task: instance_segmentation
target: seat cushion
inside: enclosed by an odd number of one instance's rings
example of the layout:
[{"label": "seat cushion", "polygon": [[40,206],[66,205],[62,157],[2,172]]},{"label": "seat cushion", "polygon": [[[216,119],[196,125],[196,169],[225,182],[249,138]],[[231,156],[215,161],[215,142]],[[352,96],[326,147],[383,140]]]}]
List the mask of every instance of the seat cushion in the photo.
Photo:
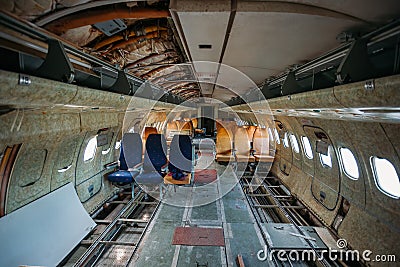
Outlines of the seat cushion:
[{"label": "seat cushion", "polygon": [[173,178],[171,173],[168,173],[164,178],[164,184],[170,184],[181,185],[185,185],[190,184],[191,180],[191,173],[187,174],[184,178],[185,179],[180,180],[176,180]]},{"label": "seat cushion", "polygon": [[138,170],[130,171],[124,170],[121,170],[108,174],[108,177],[107,177],[110,182],[123,183],[132,183],[134,178],[139,174],[139,172]]},{"label": "seat cushion", "polygon": [[235,159],[232,154],[228,153],[230,154],[217,154],[216,157],[216,161],[219,162],[225,162],[234,161]]},{"label": "seat cushion", "polygon": [[249,155],[236,155],[236,161],[239,162],[254,162],[255,160],[255,158],[253,156]]},{"label": "seat cushion", "polygon": [[272,162],[274,161],[274,157],[269,155],[260,155],[254,154],[254,157],[256,161],[267,162],[273,163]]},{"label": "seat cushion", "polygon": [[157,172],[143,172],[135,178],[135,181],[139,184],[159,184],[163,182],[163,176],[161,175]]}]

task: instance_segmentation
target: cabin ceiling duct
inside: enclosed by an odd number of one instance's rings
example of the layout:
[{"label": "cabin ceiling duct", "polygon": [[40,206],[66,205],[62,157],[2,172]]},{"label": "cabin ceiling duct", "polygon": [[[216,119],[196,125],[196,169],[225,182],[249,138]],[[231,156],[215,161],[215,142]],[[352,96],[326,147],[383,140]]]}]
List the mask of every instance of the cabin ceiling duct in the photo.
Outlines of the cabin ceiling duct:
[{"label": "cabin ceiling duct", "polygon": [[108,36],[111,36],[127,28],[126,24],[120,19],[116,19],[112,20],[101,22],[94,24],[94,26]]}]

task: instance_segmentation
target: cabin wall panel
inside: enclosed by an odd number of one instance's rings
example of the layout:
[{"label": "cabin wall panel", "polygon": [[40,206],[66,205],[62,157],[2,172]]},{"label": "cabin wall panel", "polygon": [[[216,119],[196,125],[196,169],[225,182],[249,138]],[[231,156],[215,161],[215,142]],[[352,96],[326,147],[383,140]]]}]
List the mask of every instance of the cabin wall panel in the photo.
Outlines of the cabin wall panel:
[{"label": "cabin wall panel", "polygon": [[6,202],[6,213],[9,213],[21,207],[50,192],[51,173],[55,156],[53,147],[55,146],[50,142],[37,142],[35,143],[31,143],[23,144],[17,156],[16,161],[13,167],[8,186]]},{"label": "cabin wall panel", "polygon": [[[83,203],[88,212],[93,212],[107,199],[117,192],[118,188],[114,187],[107,179],[107,174],[112,171],[104,170],[104,164],[112,162],[118,159],[118,155],[114,153],[114,149],[120,127],[114,127],[100,133],[102,134],[106,134],[108,138],[108,143],[102,146],[97,147],[93,159],[84,162],[84,152],[90,139],[97,135],[97,131],[91,131],[87,132],[80,147],[79,155],[77,158],[75,174],[75,185],[78,196]],[[103,151],[109,150],[107,154],[103,155]]]},{"label": "cabin wall panel", "polygon": [[[335,151],[335,156],[338,161],[338,169],[332,172],[337,173],[340,178],[340,194],[350,201],[351,204],[356,204],[362,207],[365,207],[365,179],[363,171],[360,167],[362,162],[358,153],[358,148],[352,144],[358,143],[351,138],[358,135],[362,132],[362,129],[354,129],[354,126],[359,124],[353,121],[339,121],[333,120],[313,119],[313,123],[326,131],[332,142],[333,147]],[[340,147],[347,147],[352,151],[356,158],[359,168],[360,177],[356,181],[352,180],[344,173],[341,160],[342,161],[339,150]],[[319,157],[317,153],[315,153],[315,157]],[[319,158],[317,164],[320,165]]]},{"label": "cabin wall panel", "polygon": [[81,130],[84,131],[90,131],[90,130],[106,128],[118,126],[119,124],[119,120],[118,113],[116,112],[106,112],[100,111],[98,112],[84,112],[80,114],[81,118]]},{"label": "cabin wall panel", "polygon": [[395,150],[398,158],[400,155],[400,140],[399,136],[400,130],[400,124],[393,124],[381,123],[380,125],[384,131],[386,136],[387,137],[389,142],[391,143]]},{"label": "cabin wall panel", "polygon": [[[119,131],[118,127],[113,127],[109,133],[108,132],[109,143],[100,149],[102,150],[101,157],[101,166],[105,166],[104,165],[118,160],[118,156],[114,153],[116,141],[120,139],[117,139],[119,132]],[[108,153],[104,154],[104,153],[108,151]]]},{"label": "cabin wall panel", "polygon": [[62,138],[60,137],[80,133],[80,123],[79,114],[73,113],[45,113],[47,112],[39,113],[32,113],[28,111],[13,111],[0,117],[0,126],[1,124],[0,138],[1,142],[9,145],[30,142],[38,142],[54,138]]},{"label": "cabin wall panel", "polygon": [[[398,155],[399,143],[398,139],[399,125],[356,121],[341,121],[317,119],[304,119],[300,118],[296,120],[310,123],[325,130],[339,153],[339,147],[347,147],[353,152],[358,163],[360,176],[358,180],[350,180],[340,167],[341,183],[341,195],[350,201],[350,210],[339,227],[339,235],[347,240],[352,247],[360,250],[367,249],[378,251],[383,254],[394,253],[393,248],[398,247],[399,242],[395,237],[399,235],[400,229],[396,226],[400,224],[399,204],[398,200],[388,197],[377,189],[372,172],[370,162],[370,156],[375,155],[389,159],[394,165],[399,173],[400,162]],[[304,169],[300,169],[293,167],[288,177],[279,171],[279,162],[274,162],[271,171],[277,175],[291,191],[295,194],[328,226],[332,224],[338,211],[338,204],[334,211],[329,211],[321,207],[310,192],[310,181],[305,181],[305,190],[301,191],[299,185],[292,180],[300,180],[306,177],[311,178]],[[291,119],[287,118],[287,123],[293,125]],[[315,148],[313,146],[314,156],[316,158]],[[386,243],[383,247],[379,244]],[[380,229],[374,232],[376,228]],[[275,158],[279,161],[279,157]]]},{"label": "cabin wall panel", "polygon": [[97,135],[97,131],[90,131],[86,133],[86,134],[80,149],[79,155],[77,160],[76,173],[76,178],[75,183],[77,187],[84,182],[89,179],[94,179],[97,173],[102,169],[101,162],[101,147],[97,147],[95,152],[93,158],[86,161],[84,161],[84,154],[90,140]]},{"label": "cabin wall panel", "polygon": [[132,97],[119,94],[87,88],[82,87],[78,87],[76,94],[73,99],[65,103],[69,105],[88,107],[93,108],[111,108],[117,110],[125,110],[128,106],[132,98]]},{"label": "cabin wall panel", "polygon": [[[56,156],[52,172],[51,185],[51,192],[62,186],[70,182],[75,184],[75,176],[77,160],[81,146],[82,142],[83,142],[84,134],[76,135],[70,137],[66,137],[65,139],[60,141],[55,149]],[[64,169],[68,169],[65,171],[59,171]]]},{"label": "cabin wall panel", "polygon": [[[279,117],[281,121],[285,126],[285,127],[288,132],[289,145],[291,150],[292,150],[292,164],[298,168],[302,169],[303,162],[303,158],[302,154],[300,141],[299,137],[299,133],[303,132],[301,125],[298,122],[295,117]],[[299,146],[299,153],[296,153],[293,149],[289,136],[290,132],[294,134],[298,142]]]},{"label": "cabin wall panel", "polygon": [[313,158],[311,159],[310,159],[306,156],[305,155],[304,151],[305,151],[303,143],[301,137],[303,136],[308,137],[309,141],[311,139],[310,138],[306,133],[304,130],[303,126],[304,124],[313,125],[313,123],[309,120],[304,120],[300,118],[294,117],[293,118],[298,122],[294,124],[296,125],[295,131],[295,134],[297,134],[300,152],[299,152],[302,156],[302,169],[305,173],[309,175],[314,176],[314,167],[315,169],[314,163],[314,157],[316,156],[315,149],[315,145],[314,143],[310,141],[310,144],[312,148],[313,154]]},{"label": "cabin wall panel", "polygon": [[272,166],[271,171],[275,176],[279,178],[288,189],[304,203],[309,209],[313,211],[314,215],[320,219],[326,226],[330,226],[333,222],[338,211],[339,205],[332,211],[328,210],[317,201],[314,197],[311,191],[311,186],[313,179],[313,177],[304,173],[302,170],[295,167],[293,169],[288,176],[281,172],[278,161],[275,161]]},{"label": "cabin wall panel", "polygon": [[[351,179],[342,171],[342,190],[341,194],[349,200],[351,205],[356,205],[361,208],[365,207],[366,212],[369,212],[380,218],[380,220],[396,225],[400,223],[400,219],[399,201],[389,197],[382,193],[376,186],[371,167],[370,158],[375,155],[389,159],[397,169],[397,172],[400,173],[399,167],[400,163],[399,158],[390,141],[387,137],[380,123],[365,122],[343,121],[335,123],[332,121],[331,129],[341,123],[343,131],[339,131],[334,135],[335,145],[337,148],[342,147],[347,147],[351,149],[358,163],[360,176],[356,181]],[[391,124],[385,124],[389,129]],[[397,128],[395,124],[393,129]]]},{"label": "cabin wall panel", "polygon": [[[288,175],[290,174],[291,166],[292,168],[293,157],[293,153],[289,143],[289,147],[285,147],[284,145],[283,138],[284,140],[284,135],[287,131],[286,124],[282,123],[279,119],[282,119],[279,116],[275,122],[275,126],[278,132],[279,138],[280,138],[280,142],[281,143],[277,144],[276,153],[279,157],[279,164],[280,170],[283,174]],[[282,129],[279,127],[281,123],[282,125]]]},{"label": "cabin wall panel", "polygon": [[3,105],[11,105],[21,107],[53,107],[56,105],[62,105],[68,103],[73,99],[77,92],[77,86],[75,85],[58,82],[33,76],[29,76],[31,83],[28,85],[19,85],[19,74],[17,73],[0,70],[0,103]]},{"label": "cabin wall panel", "polygon": [[371,212],[366,212],[362,209],[356,206],[351,206],[348,213],[338,230],[339,237],[346,239],[352,248],[360,251],[369,250],[373,252],[371,258],[378,254],[384,255],[388,255],[392,254],[396,255],[396,259],[400,258],[400,253],[398,249],[400,246],[400,240],[398,237],[400,233],[400,229],[394,229],[388,225],[383,223],[376,216],[372,216]]}]

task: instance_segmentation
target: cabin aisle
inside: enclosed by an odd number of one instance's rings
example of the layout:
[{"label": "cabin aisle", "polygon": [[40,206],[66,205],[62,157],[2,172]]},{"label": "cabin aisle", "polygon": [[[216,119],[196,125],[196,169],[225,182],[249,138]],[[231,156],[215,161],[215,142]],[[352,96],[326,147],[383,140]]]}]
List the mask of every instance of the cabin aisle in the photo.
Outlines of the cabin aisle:
[{"label": "cabin aisle", "polygon": [[[268,266],[268,262],[262,262],[257,259],[257,252],[264,247],[264,242],[245,199],[244,195],[231,166],[223,166],[214,162],[212,150],[207,151],[203,149],[196,165],[196,169],[217,170],[218,180],[208,184],[197,183],[192,187],[177,187],[175,192],[173,186],[170,186],[156,215],[129,266],[236,266],[236,257],[240,254],[243,258],[246,266]],[[173,245],[174,232],[177,227],[194,227],[223,229],[225,246],[207,246]]]}]

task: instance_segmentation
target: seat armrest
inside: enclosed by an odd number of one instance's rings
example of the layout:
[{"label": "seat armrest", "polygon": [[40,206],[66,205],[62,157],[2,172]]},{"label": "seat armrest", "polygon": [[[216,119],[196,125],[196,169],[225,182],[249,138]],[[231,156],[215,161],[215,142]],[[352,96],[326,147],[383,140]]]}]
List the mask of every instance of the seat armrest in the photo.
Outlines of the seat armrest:
[{"label": "seat armrest", "polygon": [[142,169],[143,163],[140,163],[131,168],[128,168],[128,171],[139,171],[139,173]]},{"label": "seat armrest", "polygon": [[163,172],[167,172],[168,170],[168,161],[165,165],[161,166],[161,171]]},{"label": "seat armrest", "polygon": [[118,167],[118,161],[116,161],[114,162],[108,163],[104,165],[104,168],[107,169],[112,169],[116,167]]},{"label": "seat armrest", "polygon": [[132,168],[137,169],[141,169],[143,167],[143,163],[142,162],[137,164]]}]

